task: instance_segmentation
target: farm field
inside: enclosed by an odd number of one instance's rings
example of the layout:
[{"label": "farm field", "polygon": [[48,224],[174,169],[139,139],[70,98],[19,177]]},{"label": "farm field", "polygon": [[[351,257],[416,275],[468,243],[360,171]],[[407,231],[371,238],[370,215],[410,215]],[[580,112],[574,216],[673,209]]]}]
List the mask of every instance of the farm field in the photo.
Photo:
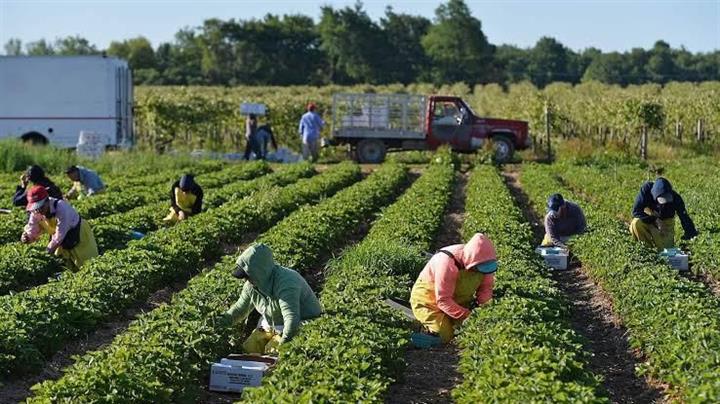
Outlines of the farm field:
[{"label": "farm field", "polygon": [[[131,175],[102,172],[110,185],[105,195],[71,202],[92,225],[102,254],[75,273],[44,251],[44,241],[29,246],[17,242],[26,217],[20,208],[0,217],[0,402],[131,402],[135,403],[218,402],[673,402],[701,403],[720,402],[720,185],[716,161],[702,157],[677,161],[647,163],[607,158],[561,160],[551,164],[525,163],[498,167],[476,163],[440,149],[424,164],[387,163],[366,167],[349,162],[323,165],[213,162],[198,160],[179,167],[142,169]],[[219,320],[239,295],[244,283],[231,275],[237,255],[254,241],[268,244],[280,264],[297,270],[318,294],[326,314],[305,324],[296,338],[280,347],[279,362],[260,387],[248,389],[241,395],[223,395],[207,391],[210,363],[237,351],[254,325],[231,326]],[[495,243],[499,264],[493,301],[473,311],[451,346],[422,351],[410,347],[412,323],[381,301],[390,296],[408,300],[412,285],[427,261],[426,253],[467,240],[478,231],[487,234]],[[681,276],[650,250],[632,241],[627,228],[632,204],[642,182],[662,172],[684,199],[701,235],[679,245],[691,254],[691,273]],[[584,208],[590,231],[569,243],[576,260],[568,271],[552,271],[534,251],[543,234],[540,225],[548,195],[558,191]],[[170,228],[162,224],[169,186],[184,171],[194,171],[206,194],[203,212]],[[20,173],[0,175],[1,198],[9,200]],[[432,367],[433,382],[417,378],[417,368]],[[130,229],[146,235],[133,241]],[[70,185],[57,176],[63,190]]]}]

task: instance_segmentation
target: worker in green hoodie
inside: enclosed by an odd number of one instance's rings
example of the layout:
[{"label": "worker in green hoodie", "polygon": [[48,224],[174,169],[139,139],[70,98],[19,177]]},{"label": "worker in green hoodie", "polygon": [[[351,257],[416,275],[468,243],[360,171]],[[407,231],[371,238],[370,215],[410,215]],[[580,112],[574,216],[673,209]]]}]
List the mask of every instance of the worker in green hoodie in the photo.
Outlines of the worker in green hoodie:
[{"label": "worker in green hoodie", "polygon": [[265,244],[260,243],[251,246],[243,252],[237,260],[233,276],[246,281],[243,287],[239,300],[225,313],[224,320],[234,324],[247,318],[253,308],[262,315],[258,326],[243,344],[243,349],[248,353],[264,354],[276,352],[277,346],[291,340],[298,332],[302,321],[318,317],[322,314],[322,308],[318,299],[303,277],[296,271],[280,266],[274,262],[271,249]]}]

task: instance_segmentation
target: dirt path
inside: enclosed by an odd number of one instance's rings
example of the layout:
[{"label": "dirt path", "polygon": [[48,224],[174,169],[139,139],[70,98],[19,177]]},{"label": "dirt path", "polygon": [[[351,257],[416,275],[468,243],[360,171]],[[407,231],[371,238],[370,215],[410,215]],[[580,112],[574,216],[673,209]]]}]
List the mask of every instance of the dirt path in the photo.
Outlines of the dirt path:
[{"label": "dirt path", "polygon": [[[446,403],[451,401],[451,389],[461,382],[461,376],[457,369],[459,358],[458,349],[454,342],[441,347],[430,349],[415,349],[411,347],[406,351],[405,360],[407,366],[401,380],[390,386],[386,399],[386,403]],[[465,202],[465,191],[467,183],[467,174],[458,174],[449,207],[445,214],[440,232],[435,239],[434,248],[438,249],[448,245],[462,243],[461,229],[464,220]]]},{"label": "dirt path", "polygon": [[[555,271],[552,276],[557,285],[565,294],[572,305],[570,309],[570,324],[585,339],[584,348],[592,353],[589,364],[590,370],[603,377],[603,385],[612,401],[618,403],[645,403],[663,401],[665,387],[637,375],[634,368],[643,360],[630,347],[627,337],[627,331],[620,319],[614,312],[611,300],[593,280],[589,278],[583,269],[581,263],[577,263],[566,271]],[[535,234],[535,241],[539,244],[544,234],[544,228],[542,221],[531,207],[527,195],[523,192],[516,167],[507,167],[503,175],[512,195],[516,198]]]}]

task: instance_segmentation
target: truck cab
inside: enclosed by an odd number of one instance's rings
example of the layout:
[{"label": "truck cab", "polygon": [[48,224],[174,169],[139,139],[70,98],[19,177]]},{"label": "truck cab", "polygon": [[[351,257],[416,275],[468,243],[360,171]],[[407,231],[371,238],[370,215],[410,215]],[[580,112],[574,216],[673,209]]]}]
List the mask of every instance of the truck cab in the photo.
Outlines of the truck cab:
[{"label": "truck cab", "polygon": [[460,97],[435,95],[427,97],[403,94],[336,94],[333,98],[333,144],[349,144],[359,162],[376,163],[383,161],[387,151],[398,150],[433,150],[443,145],[448,145],[456,152],[473,152],[481,148],[489,141],[494,145],[497,161],[505,162],[511,159],[515,150],[525,149],[530,146],[527,122],[503,119],[479,117]]},{"label": "truck cab", "polygon": [[527,148],[530,144],[527,122],[493,118],[480,118],[460,97],[442,96],[431,96],[428,103],[427,124],[427,141],[432,150],[444,144],[449,144],[453,150],[460,152],[472,152],[484,146],[485,142],[492,141],[494,145],[497,159],[502,162],[510,160],[513,154],[514,150]]}]

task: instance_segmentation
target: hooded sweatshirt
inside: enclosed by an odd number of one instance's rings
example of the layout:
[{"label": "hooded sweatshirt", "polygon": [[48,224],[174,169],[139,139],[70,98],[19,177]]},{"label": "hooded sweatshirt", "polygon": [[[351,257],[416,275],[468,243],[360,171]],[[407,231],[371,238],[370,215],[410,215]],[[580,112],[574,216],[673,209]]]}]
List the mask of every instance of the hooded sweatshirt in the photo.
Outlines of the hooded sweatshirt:
[{"label": "hooded sweatshirt", "polygon": [[[686,235],[693,235],[697,234],[696,228],[687,211],[683,199],[679,194],[673,190],[671,183],[665,178],[659,177],[655,182],[650,181],[646,182],[642,185],[634,203],[632,213],[634,217],[646,223],[654,223],[657,218],[662,219],[667,219],[672,218],[677,214]],[[672,202],[662,205],[658,203],[657,198],[665,193],[670,193],[673,198]],[[645,210],[646,208],[653,212],[651,216]]]},{"label": "hooded sweatshirt", "polygon": [[254,307],[266,320],[270,325],[283,325],[283,333],[280,343],[287,342],[298,333],[301,321],[319,317],[322,313],[321,305],[311,288],[298,272],[278,265],[274,262],[270,248],[263,244],[256,244],[244,251],[238,259],[238,264],[244,268],[250,280],[245,283],[239,299],[226,313],[235,322],[246,319]]},{"label": "hooded sweatshirt", "polygon": [[[456,260],[441,252],[435,254],[426,265],[418,279],[433,284],[435,291],[435,304],[438,309],[455,319],[463,319],[470,315],[470,310],[457,303],[456,289],[464,289],[462,283],[471,281],[472,277],[467,275],[483,276],[482,281],[475,292],[477,303],[484,304],[492,298],[492,290],[494,282],[494,274],[481,275],[469,269],[479,264],[496,260],[496,253],[492,242],[483,234],[477,233],[465,244],[452,245],[441,249],[450,252]],[[457,262],[461,264],[465,268],[458,268]]]}]

